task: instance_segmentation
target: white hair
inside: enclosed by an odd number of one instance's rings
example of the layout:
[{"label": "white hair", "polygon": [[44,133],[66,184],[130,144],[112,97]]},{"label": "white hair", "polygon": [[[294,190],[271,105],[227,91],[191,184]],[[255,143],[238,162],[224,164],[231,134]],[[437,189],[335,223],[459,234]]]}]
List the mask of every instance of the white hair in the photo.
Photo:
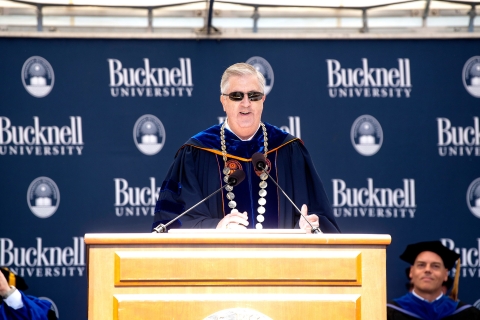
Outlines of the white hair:
[{"label": "white hair", "polygon": [[248,76],[252,75],[257,77],[261,92],[264,93],[265,85],[265,79],[262,73],[255,68],[251,65],[246,63],[237,63],[232,65],[226,69],[222,76],[220,85],[221,93],[227,93],[229,82],[230,77],[235,76]]}]

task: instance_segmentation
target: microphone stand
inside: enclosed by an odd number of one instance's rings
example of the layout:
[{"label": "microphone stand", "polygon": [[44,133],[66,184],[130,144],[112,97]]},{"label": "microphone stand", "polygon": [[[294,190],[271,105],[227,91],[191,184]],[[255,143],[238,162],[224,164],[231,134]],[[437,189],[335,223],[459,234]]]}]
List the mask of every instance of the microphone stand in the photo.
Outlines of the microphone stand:
[{"label": "microphone stand", "polygon": [[164,233],[167,231],[167,227],[190,211],[222,190],[227,186],[230,185],[230,186],[234,186],[238,184],[244,180],[245,174],[243,170],[237,170],[229,176],[228,181],[226,184],[208,196],[193,206],[176,217],[167,223],[165,224],[160,224],[153,229],[152,233]]},{"label": "microphone stand", "polygon": [[[319,227],[313,227],[313,226],[307,218],[303,215],[301,211],[285,192],[266,170],[268,167],[265,163],[264,159],[264,155],[260,153],[255,153],[252,157],[252,161],[255,161],[254,165],[269,177],[280,190],[289,201],[310,226],[311,228],[311,233],[317,234],[321,234],[323,233],[320,229]],[[261,155],[262,159],[259,159]]]}]

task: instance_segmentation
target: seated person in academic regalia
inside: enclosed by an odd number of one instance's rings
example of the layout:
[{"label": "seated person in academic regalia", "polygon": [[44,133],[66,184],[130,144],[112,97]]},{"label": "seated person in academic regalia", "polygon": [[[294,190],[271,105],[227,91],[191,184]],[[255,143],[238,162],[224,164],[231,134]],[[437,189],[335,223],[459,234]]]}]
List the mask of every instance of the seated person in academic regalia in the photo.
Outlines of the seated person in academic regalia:
[{"label": "seated person in academic regalia", "polygon": [[39,299],[35,297],[26,295],[22,292],[28,288],[23,278],[15,275],[6,268],[1,268],[0,279],[0,319],[4,320],[53,320],[57,319],[55,312],[51,308],[52,304],[48,301]]},{"label": "seated person in academic regalia", "polygon": [[456,271],[458,274],[460,266],[459,254],[447,248],[439,241],[427,241],[408,245],[406,249],[399,258],[411,264],[409,276],[413,285],[412,291],[401,297],[394,300],[387,304],[387,320],[406,320],[413,319],[436,320],[444,319],[447,320],[480,320],[480,310],[462,302],[457,300],[458,288],[458,276],[454,282],[453,289],[449,298],[443,292],[443,283],[448,280],[448,271],[454,267],[455,261],[458,261]]},{"label": "seated person in academic regalia", "polygon": [[[220,87],[221,91],[220,100],[227,117],[223,123],[209,128],[193,136],[179,149],[162,185],[156,206],[154,222],[152,228],[157,228],[175,218],[188,209],[195,207],[176,221],[172,228],[239,229],[253,228],[282,229],[302,228],[307,232],[318,230],[327,233],[336,233],[340,232],[322,183],[306,148],[300,139],[270,124],[261,121],[264,101],[265,77],[256,69],[247,63],[237,63],[226,69],[222,77]],[[222,187],[229,178],[237,170],[243,170],[245,174],[245,181],[233,187],[229,186],[196,207],[193,206]],[[263,156],[269,173],[296,205],[293,206],[264,172],[252,164],[252,157],[259,153]],[[307,219],[302,219],[295,206],[302,206],[301,212]]]}]

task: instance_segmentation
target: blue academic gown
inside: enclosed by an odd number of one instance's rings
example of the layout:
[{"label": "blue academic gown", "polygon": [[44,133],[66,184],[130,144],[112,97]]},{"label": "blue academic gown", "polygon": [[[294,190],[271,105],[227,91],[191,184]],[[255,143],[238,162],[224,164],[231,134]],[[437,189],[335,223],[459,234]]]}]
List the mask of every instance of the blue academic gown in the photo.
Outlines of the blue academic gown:
[{"label": "blue academic gown", "polygon": [[[220,143],[220,125],[215,125],[189,139],[178,151],[163,183],[156,206],[153,227],[161,223],[165,224],[179,214],[190,208],[225,184],[223,172],[224,164]],[[336,233],[340,231],[335,219],[321,180],[306,149],[301,140],[265,122],[268,136],[268,158],[270,169],[270,174],[299,208],[305,203],[308,207],[309,214],[316,214],[320,220],[320,229],[326,233]],[[264,137],[261,127],[250,141],[242,141],[229,130],[225,130],[227,158],[233,161],[245,171],[246,179],[234,188],[235,199],[239,212],[248,212],[249,228],[255,228],[258,204],[258,197],[260,179],[252,164],[251,157],[256,152],[264,153]],[[169,227],[176,228],[215,228],[220,220],[231,211],[226,198],[226,191],[223,190],[195,208]],[[272,181],[267,180],[266,213],[262,228],[298,228],[300,215]]]},{"label": "blue academic gown", "polygon": [[29,296],[24,294],[23,292],[19,291],[21,293],[24,306],[21,308],[16,310],[10,307],[3,301],[1,302],[0,307],[0,320],[46,320],[57,319],[54,312],[51,308],[52,304],[48,301],[39,299],[33,296]]}]

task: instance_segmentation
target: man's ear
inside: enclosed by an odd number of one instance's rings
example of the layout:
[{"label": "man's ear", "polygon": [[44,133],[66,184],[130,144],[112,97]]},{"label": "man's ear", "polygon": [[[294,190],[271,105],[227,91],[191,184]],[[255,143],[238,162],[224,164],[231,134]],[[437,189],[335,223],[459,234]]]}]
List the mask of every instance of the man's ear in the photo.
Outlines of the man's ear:
[{"label": "man's ear", "polygon": [[447,269],[445,269],[445,276],[443,280],[444,282],[448,280],[448,274],[449,270]]},{"label": "man's ear", "polygon": [[220,95],[220,101],[223,107],[224,113],[225,111],[226,113],[225,106],[223,98],[226,98],[224,97],[226,96]]}]

